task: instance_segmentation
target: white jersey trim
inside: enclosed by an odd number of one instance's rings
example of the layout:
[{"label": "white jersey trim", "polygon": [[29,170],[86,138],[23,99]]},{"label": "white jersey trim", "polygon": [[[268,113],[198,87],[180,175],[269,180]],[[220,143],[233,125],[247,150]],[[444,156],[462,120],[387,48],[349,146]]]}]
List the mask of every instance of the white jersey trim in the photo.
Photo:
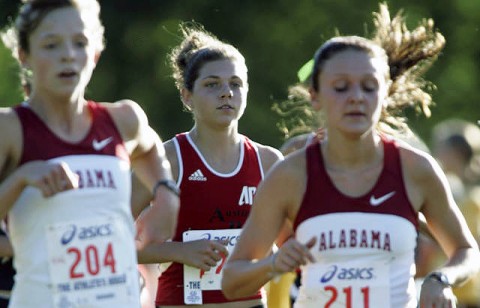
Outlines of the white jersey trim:
[{"label": "white jersey trim", "polygon": [[177,180],[176,182],[178,188],[182,182],[183,178],[183,163],[180,146],[179,147],[178,139],[175,137],[173,140],[178,163],[178,174]]},{"label": "white jersey trim", "polygon": [[189,133],[187,133],[186,136],[188,141],[195,151],[200,158],[202,162],[208,170],[217,176],[227,178],[227,177],[231,177],[237,174],[240,170],[243,164],[245,152],[244,148],[244,144],[245,140],[243,136],[239,136],[241,137],[240,148],[240,156],[236,167],[232,172],[228,173],[222,173],[217,171],[210,166],[199,149],[197,147],[191,138]]}]

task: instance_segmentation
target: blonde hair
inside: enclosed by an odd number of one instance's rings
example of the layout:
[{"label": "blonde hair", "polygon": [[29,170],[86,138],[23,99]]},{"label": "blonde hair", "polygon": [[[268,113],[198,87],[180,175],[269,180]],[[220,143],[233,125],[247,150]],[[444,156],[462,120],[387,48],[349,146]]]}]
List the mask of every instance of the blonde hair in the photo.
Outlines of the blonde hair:
[{"label": "blonde hair", "polygon": [[[433,103],[430,92],[435,86],[421,77],[437,58],[445,44],[445,40],[441,33],[435,31],[433,20],[429,19],[423,20],[412,32],[407,29],[402,11],[399,11],[392,20],[386,4],[380,4],[379,12],[374,12],[374,19],[375,31],[371,39],[362,38],[357,36],[341,36],[332,38],[323,44],[315,53],[312,72],[309,77],[309,84],[301,83],[289,87],[289,100],[273,107],[282,114],[288,114],[288,108],[295,110],[295,108],[310,108],[311,112],[304,112],[303,115],[314,115],[311,105],[304,102],[310,101],[308,89],[309,85],[318,92],[319,88],[317,75],[321,73],[325,62],[339,52],[349,49],[364,51],[373,57],[383,59],[388,66],[385,73],[386,78],[390,85],[387,98],[386,108],[383,108],[377,130],[397,135],[411,135],[412,133],[407,124],[406,119],[401,112],[407,107],[411,107],[428,117],[431,115],[430,108]],[[303,124],[322,124],[317,118],[296,120],[297,127],[285,127],[286,122],[279,123],[281,128],[287,136],[294,132],[316,129],[320,126],[308,127]]]},{"label": "blonde hair", "polygon": [[[88,22],[86,23],[92,32],[94,43],[98,52],[102,52],[105,46],[104,41],[104,27],[100,19],[100,6],[97,0],[22,0],[23,4],[20,9],[14,23],[0,35],[5,46],[11,50],[13,57],[19,61],[18,56],[19,49],[29,54],[30,50],[29,37],[37,28],[46,16],[51,12],[57,9],[69,7],[76,8]],[[20,74],[21,81],[27,95],[30,88],[30,72],[22,68]]]}]

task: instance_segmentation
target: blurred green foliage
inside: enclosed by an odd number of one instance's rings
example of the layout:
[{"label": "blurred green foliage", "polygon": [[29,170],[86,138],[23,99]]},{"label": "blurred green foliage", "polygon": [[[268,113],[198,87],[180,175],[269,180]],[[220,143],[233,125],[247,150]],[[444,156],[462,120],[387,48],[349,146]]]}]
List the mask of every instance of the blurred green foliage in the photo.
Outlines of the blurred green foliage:
[{"label": "blurred green foliage", "polygon": [[[250,89],[247,110],[240,123],[240,131],[259,142],[278,147],[283,141],[283,137],[275,125],[281,119],[270,109],[273,103],[286,98],[288,86],[296,82],[296,71],[309,59],[322,42],[338,32],[342,34],[370,35],[372,30],[372,12],[378,10],[378,0],[353,1],[349,0],[264,0],[223,1],[219,0],[102,0],[102,17],[106,30],[107,47],[102,56],[87,92],[87,97],[99,101],[109,101],[125,98],[133,99],[144,107],[153,126],[166,141],[176,133],[189,130],[192,125],[191,116],[184,111],[166,63],[166,56],[172,47],[180,41],[177,32],[179,22],[193,20],[204,25],[207,30],[238,47],[248,60]],[[392,14],[403,8],[410,28],[414,26],[423,18],[433,18],[437,28],[446,36],[447,44],[443,54],[428,73],[426,77],[438,86],[432,95],[437,106],[433,108],[433,116],[428,120],[407,110],[407,115],[412,128],[425,140],[429,141],[431,126],[445,118],[456,117],[474,121],[480,118],[480,39],[480,1],[464,0],[398,0],[388,2]],[[22,98],[18,80],[18,68],[9,51],[1,44],[0,49],[0,104],[4,106],[18,103]],[[0,0],[0,26],[8,25],[15,14],[19,4],[19,0]]]}]

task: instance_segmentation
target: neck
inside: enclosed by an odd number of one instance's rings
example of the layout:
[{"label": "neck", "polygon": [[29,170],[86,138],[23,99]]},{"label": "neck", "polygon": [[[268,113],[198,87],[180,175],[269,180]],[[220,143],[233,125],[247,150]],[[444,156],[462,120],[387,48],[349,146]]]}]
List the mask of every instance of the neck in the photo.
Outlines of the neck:
[{"label": "neck", "polygon": [[197,146],[202,149],[207,149],[211,152],[217,152],[221,153],[237,147],[240,141],[240,135],[236,129],[228,129],[220,131],[217,130],[213,130],[196,125],[190,130],[189,135]]},{"label": "neck", "polygon": [[208,131],[195,126],[189,133],[190,137],[211,167],[220,172],[230,172],[237,166],[240,155],[241,138],[236,130],[230,131]]},{"label": "neck", "polygon": [[351,140],[346,140],[343,138],[332,138],[330,137],[322,143],[322,153],[327,168],[333,170],[339,171],[346,170],[362,170],[383,161],[383,147],[380,138],[375,135],[369,135],[368,137]]},{"label": "neck", "polygon": [[90,124],[90,114],[86,110],[86,101],[84,100],[71,101],[65,100],[45,100],[41,97],[32,96],[26,101],[30,107],[43,122],[56,134],[60,137],[67,140],[76,140],[81,138]]}]

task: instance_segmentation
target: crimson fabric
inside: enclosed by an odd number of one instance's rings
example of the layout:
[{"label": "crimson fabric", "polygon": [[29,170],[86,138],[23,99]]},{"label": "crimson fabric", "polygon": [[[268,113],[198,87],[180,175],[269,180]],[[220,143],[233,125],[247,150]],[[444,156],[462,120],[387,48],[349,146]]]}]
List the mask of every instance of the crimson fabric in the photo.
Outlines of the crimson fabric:
[{"label": "crimson fabric", "polygon": [[[181,190],[179,219],[174,241],[181,242],[183,232],[189,230],[204,230],[241,228],[246,220],[250,211],[251,204],[239,204],[244,187],[256,187],[262,178],[262,174],[259,160],[255,146],[248,138],[244,137],[244,157],[238,172],[230,174],[220,174],[213,171],[203,162],[202,158],[192,145],[188,139],[186,133],[175,136],[180,148],[183,171],[181,175],[180,190]],[[156,305],[184,305],[183,270],[183,264],[172,263],[159,279],[156,300]],[[203,303],[223,303],[228,301],[220,290],[202,291]],[[242,300],[262,298],[259,294]]]},{"label": "crimson fabric", "polygon": [[[72,143],[63,140],[53,133],[48,127],[27,104],[21,104],[14,107],[14,109],[21,120],[24,138],[29,140],[23,140],[24,147],[20,161],[20,165],[33,160],[46,160],[58,157],[70,155],[95,154],[102,155],[113,155],[129,161],[129,157],[120,134],[110,115],[104,106],[89,100],[87,107],[92,117],[92,124],[86,136],[78,142]],[[108,139],[112,137],[111,141],[99,150],[94,149],[93,143]]]},{"label": "crimson fabric", "polygon": [[[403,179],[400,160],[399,151],[394,141],[383,137],[382,139],[384,147],[384,165],[380,175],[376,183],[371,190],[362,196],[353,198],[342,194],[335,186],[326,172],[318,141],[310,145],[306,148],[307,162],[307,186],[303,201],[294,223],[294,229],[296,230],[300,223],[311,217],[332,213],[345,212],[356,212],[386,214],[396,215],[404,218],[408,220],[414,225],[418,227],[417,215],[410,203],[407,196]],[[395,197],[385,201],[386,206],[372,206],[370,203],[371,196],[383,196],[388,194],[393,191],[399,192]]]}]

